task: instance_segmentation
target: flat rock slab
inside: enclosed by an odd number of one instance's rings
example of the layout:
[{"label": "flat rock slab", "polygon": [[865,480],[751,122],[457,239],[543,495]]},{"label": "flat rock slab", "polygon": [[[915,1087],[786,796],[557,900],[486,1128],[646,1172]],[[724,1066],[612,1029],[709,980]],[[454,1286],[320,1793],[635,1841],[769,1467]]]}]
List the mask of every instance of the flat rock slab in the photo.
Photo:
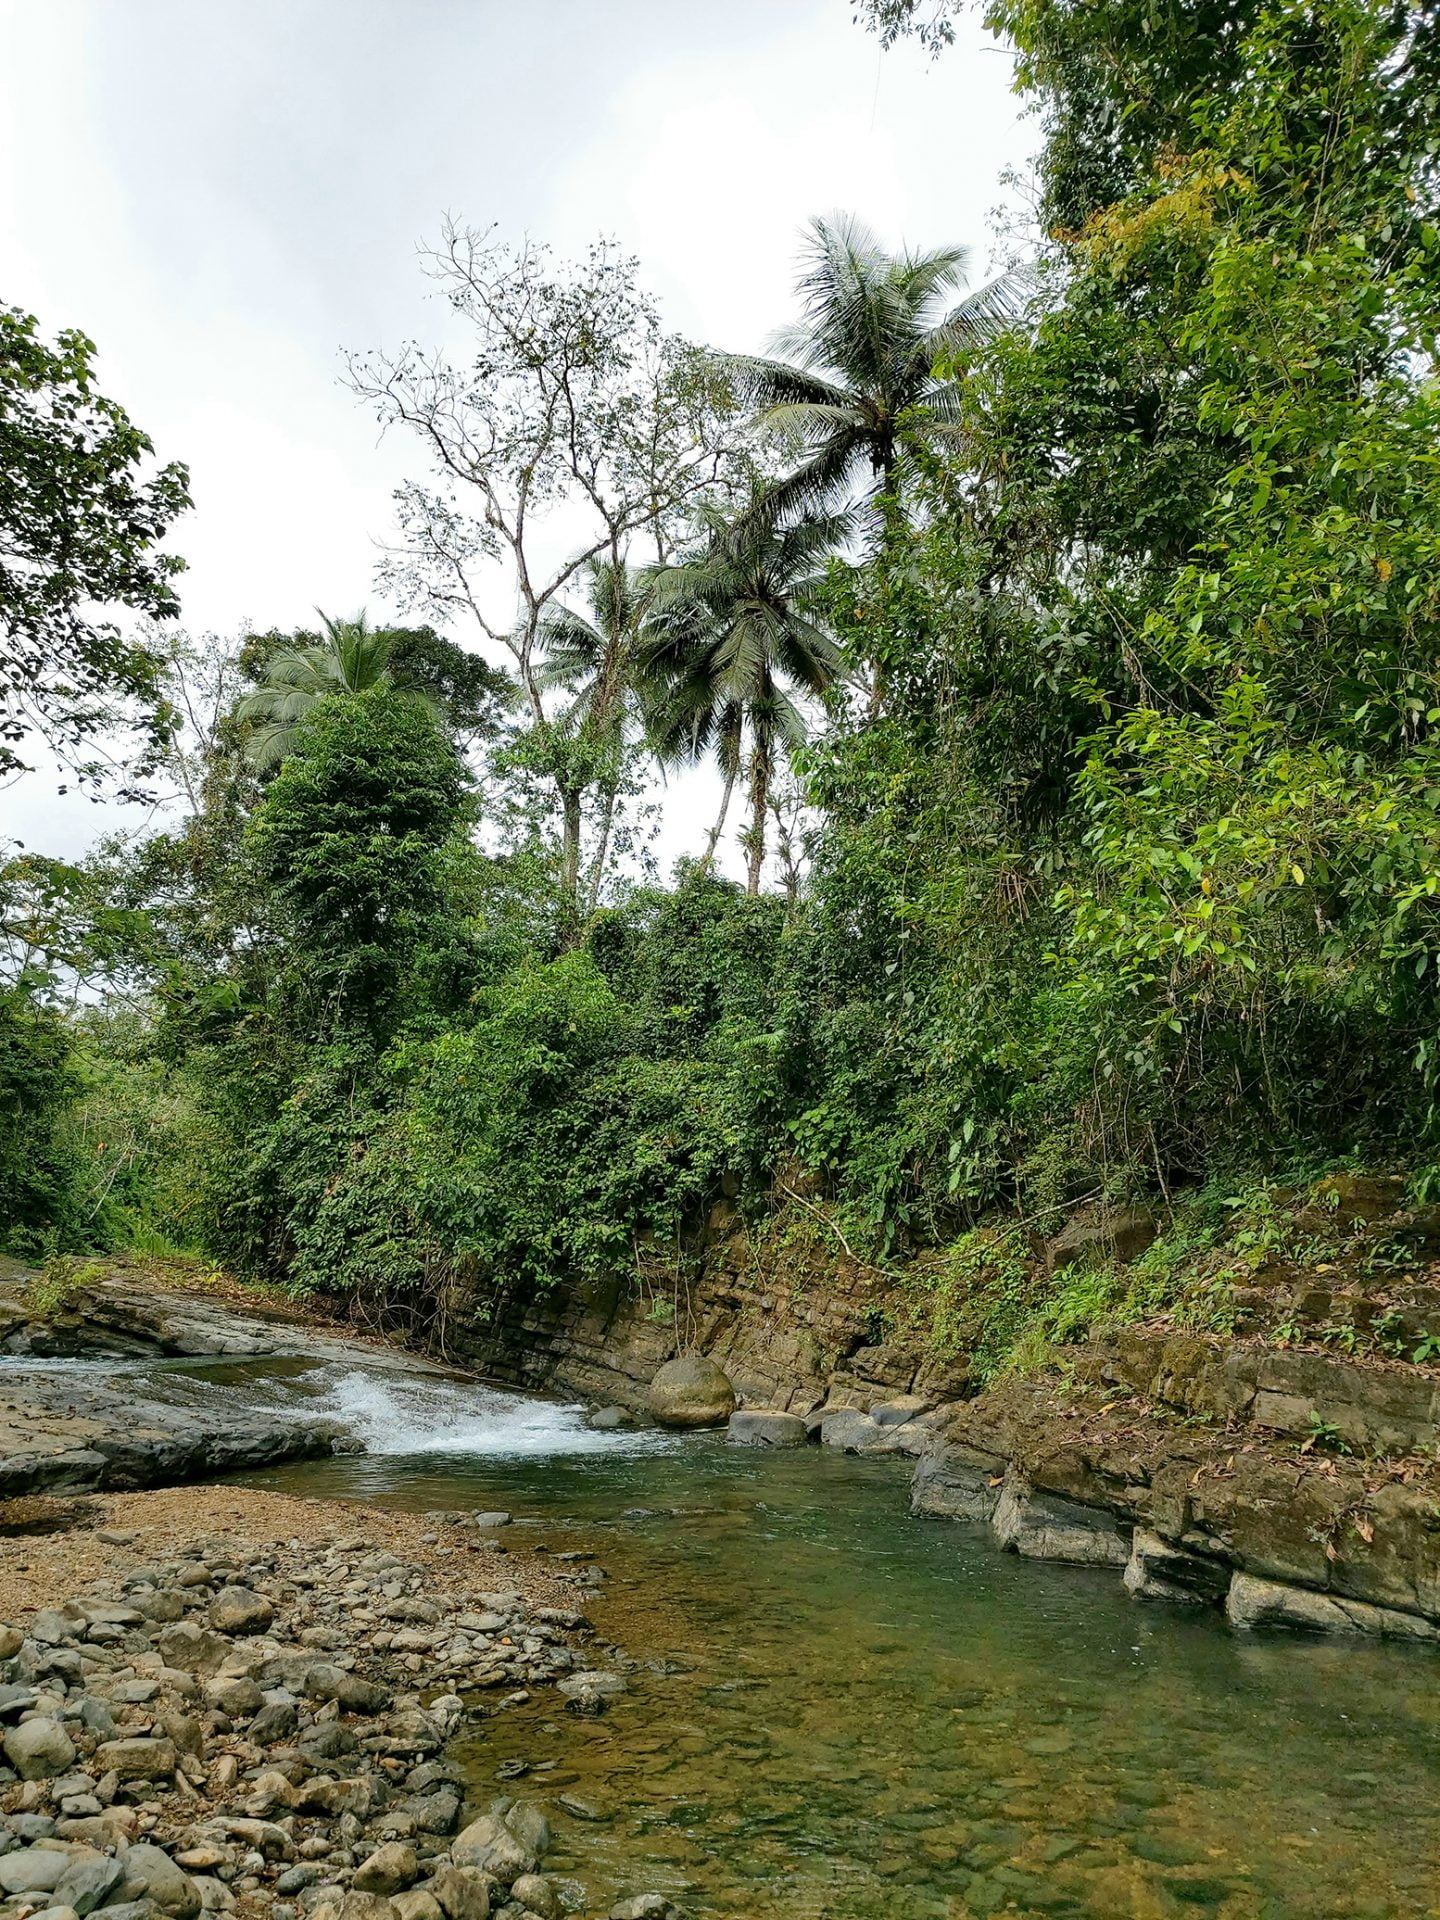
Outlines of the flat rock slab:
[{"label": "flat rock slab", "polygon": [[258,1414],[239,1419],[229,1403],[214,1408],[157,1406],[148,1400],[144,1380],[39,1373],[0,1363],[0,1497],[134,1489],[173,1484],[277,1461],[327,1454],[347,1437],[339,1423],[318,1420],[306,1424]]},{"label": "flat rock slab", "polygon": [[136,1373],[45,1369],[28,1364],[33,1359],[294,1357],[352,1366],[373,1366],[382,1353],[387,1370],[452,1378],[454,1371],[274,1311],[156,1286],[131,1273],[103,1278],[76,1290],[52,1316],[37,1311],[31,1292],[39,1276],[12,1262],[0,1262],[0,1498],[146,1488],[181,1483],[288,1459],[328,1454],[348,1440],[344,1428],[332,1420],[303,1421],[258,1410],[239,1415],[228,1398],[207,1406],[203,1394],[181,1403]]},{"label": "flat rock slab", "polygon": [[755,1446],[784,1448],[805,1446],[809,1439],[806,1421],[799,1415],[768,1409],[745,1409],[731,1414],[726,1435],[731,1443]]},{"label": "flat rock slab", "polygon": [[160,1286],[137,1273],[120,1269],[74,1289],[56,1311],[41,1313],[33,1303],[33,1290],[42,1276],[16,1262],[0,1258],[0,1351],[17,1357],[58,1358],[113,1357],[306,1357],[343,1363],[383,1354],[387,1367],[412,1372],[454,1378],[453,1369],[307,1321],[297,1311]]}]

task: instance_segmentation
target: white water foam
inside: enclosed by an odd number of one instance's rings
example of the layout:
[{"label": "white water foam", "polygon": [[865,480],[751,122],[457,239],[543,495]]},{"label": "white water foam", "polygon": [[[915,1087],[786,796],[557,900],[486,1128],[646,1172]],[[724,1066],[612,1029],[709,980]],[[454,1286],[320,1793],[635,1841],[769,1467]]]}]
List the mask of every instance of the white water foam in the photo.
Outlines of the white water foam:
[{"label": "white water foam", "polygon": [[584,1408],[465,1383],[356,1370],[337,1375],[309,1406],[342,1423],[372,1455],[401,1456],[428,1454],[503,1456],[531,1456],[655,1451],[673,1444],[672,1437],[650,1431],[598,1432],[585,1424]]},{"label": "white water foam", "polygon": [[6,1359],[0,1362],[0,1378],[7,1372],[144,1382],[143,1395],[158,1404],[214,1414],[222,1406],[242,1420],[248,1413],[308,1425],[318,1416],[338,1422],[368,1455],[383,1457],[428,1455],[510,1457],[655,1452],[674,1446],[674,1436],[647,1430],[596,1431],[585,1423],[585,1408],[457,1379],[281,1358],[268,1368],[265,1359],[242,1356],[160,1360],[145,1355],[80,1359]]}]

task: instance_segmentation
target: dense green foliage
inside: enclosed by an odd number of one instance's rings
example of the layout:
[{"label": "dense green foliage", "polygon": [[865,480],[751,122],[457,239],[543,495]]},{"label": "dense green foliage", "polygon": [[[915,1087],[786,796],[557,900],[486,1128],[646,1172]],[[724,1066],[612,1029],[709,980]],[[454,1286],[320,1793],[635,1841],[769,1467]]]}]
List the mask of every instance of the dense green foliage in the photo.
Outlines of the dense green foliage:
[{"label": "dense green foliage", "polygon": [[134,718],[158,744],[168,727],[157,654],[99,615],[120,606],[163,617],[178,607],[172,580],[184,563],[156,550],[172,521],[189,506],[187,470],[173,463],[143,481],[139,476],[152,444],[118,405],[95,390],[93,343],[77,330],[62,331],[53,348],[42,339],[34,317],[0,304],[0,775],[23,764],[16,747],[34,733],[67,757],[122,716]]},{"label": "dense green foliage", "polygon": [[[1125,0],[995,0],[1047,129],[1038,184],[1044,227],[1021,321],[931,314],[955,250],[895,261],[831,228],[827,290],[782,362],[747,363],[767,420],[798,433],[788,483],[767,450],[691,497],[693,362],[665,360],[668,491],[652,517],[659,562],[632,566],[618,535],[592,552],[586,612],[547,586],[513,652],[530,711],[504,736],[496,685],[480,755],[456,702],[391,652],[361,679],[325,669],[297,709],[277,772],[258,780],[233,717],[209,745],[203,799],[182,828],[66,876],[13,875],[31,923],[28,983],[5,1004],[0,1163],[13,1184],[25,1129],[42,1145],[9,1207],[13,1236],[147,1229],[193,1240],[240,1267],[441,1331],[564,1277],[683,1270],[720,1195],[758,1211],[802,1176],[872,1256],[951,1242],[956,1275],[986,1262],[985,1351],[1091,1310],[969,1236],[996,1209],[1024,1217],[1091,1197],[1198,1188],[1228,1173],[1348,1155],[1435,1159],[1440,989],[1440,413],[1431,329],[1440,300],[1439,49],[1428,14],[1366,0],[1149,10]],[[662,889],[639,876],[622,816],[647,757],[684,751],[748,772],[752,898],[697,861]],[[804,778],[809,870],[782,902],[758,890],[782,746]],[[108,1098],[135,1141],[108,1230],[64,1167]],[[855,274],[854,339],[910,383],[878,426],[828,333],[847,259]],[[118,981],[140,1006],[132,1022],[72,1021],[73,1059],[34,968]],[[867,499],[862,539],[792,508],[859,475]],[[942,41],[946,8],[870,7],[887,35],[914,19]],[[250,680],[281,688],[286,659],[251,645]],[[135,1125],[143,1085],[164,1134]]]}]

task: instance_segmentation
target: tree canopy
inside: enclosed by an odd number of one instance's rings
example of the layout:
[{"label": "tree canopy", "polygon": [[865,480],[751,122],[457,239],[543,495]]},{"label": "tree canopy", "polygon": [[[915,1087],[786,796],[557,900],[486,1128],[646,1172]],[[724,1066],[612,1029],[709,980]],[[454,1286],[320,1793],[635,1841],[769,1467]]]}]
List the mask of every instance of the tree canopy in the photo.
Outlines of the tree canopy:
[{"label": "tree canopy", "polygon": [[86,743],[128,721],[160,743],[168,725],[159,657],[143,640],[124,633],[106,613],[122,607],[160,620],[179,610],[174,581],[184,562],[159,548],[172,523],[190,504],[187,469],[175,462],[144,476],[153,444],[118,405],[95,387],[94,343],[72,328],[47,345],[36,319],[17,308],[0,306],[0,776],[22,764],[19,747],[36,734],[71,764],[94,775],[96,763],[75,760]]}]

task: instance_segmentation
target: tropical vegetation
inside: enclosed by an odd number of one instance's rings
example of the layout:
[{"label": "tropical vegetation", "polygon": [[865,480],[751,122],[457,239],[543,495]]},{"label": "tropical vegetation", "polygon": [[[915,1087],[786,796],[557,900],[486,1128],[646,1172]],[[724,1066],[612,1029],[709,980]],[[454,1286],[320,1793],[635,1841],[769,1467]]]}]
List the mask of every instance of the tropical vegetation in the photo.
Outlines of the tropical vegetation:
[{"label": "tropical vegetation", "polygon": [[[0,1230],[17,1253],[164,1240],[417,1330],[482,1324],[507,1300],[574,1278],[683,1271],[721,1194],[757,1219],[800,1188],[861,1257],[889,1263],[1095,1198],[1162,1197],[1370,1157],[1423,1171],[1440,1159],[1440,442],[1437,150],[1440,44],[1427,13],[1375,0],[1257,0],[1160,12],[1122,0],[991,0],[1044,136],[1015,263],[968,297],[962,247],[890,252],[851,218],[817,221],[802,247],[799,320],[764,358],[699,348],[666,332],[633,262],[605,245],[573,264],[451,225],[428,261],[488,375],[420,348],[352,360],[355,390],[434,462],[407,487],[376,587],[396,620],[200,643],[113,640],[61,581],[51,615],[33,583],[54,560],[32,525],[20,584],[0,567],[7,670],[18,688],[38,650],[61,664],[10,726],[89,739],[106,700],[140,717],[147,771],[181,795],[159,824],[72,865],[16,851],[0,871]],[[38,472],[100,543],[83,601],[169,617],[175,568],[159,544],[184,499],[179,469],[137,480],[149,444],[93,393],[86,342],[10,317],[0,378],[0,457]],[[724,804],[672,876],[655,872],[648,840],[677,768],[709,764]],[[949,7],[873,0],[859,9],[884,40],[918,31],[944,59]],[[132,503],[113,525],[91,518],[97,460]],[[216,666],[229,692],[202,726],[185,677]],[[75,430],[45,448],[45,386]],[[736,789],[747,818],[724,840]]]}]

